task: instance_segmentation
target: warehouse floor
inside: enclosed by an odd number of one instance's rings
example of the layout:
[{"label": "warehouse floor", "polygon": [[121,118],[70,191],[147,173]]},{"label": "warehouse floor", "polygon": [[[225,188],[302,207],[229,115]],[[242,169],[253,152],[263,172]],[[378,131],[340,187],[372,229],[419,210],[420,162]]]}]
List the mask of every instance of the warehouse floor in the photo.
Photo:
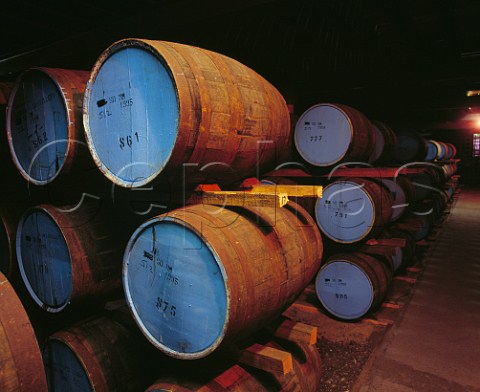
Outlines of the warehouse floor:
[{"label": "warehouse floor", "polygon": [[359,392],[399,392],[480,391],[480,191],[463,189],[429,254],[425,259],[426,269],[403,316],[388,333],[383,342],[365,368],[356,385]]}]

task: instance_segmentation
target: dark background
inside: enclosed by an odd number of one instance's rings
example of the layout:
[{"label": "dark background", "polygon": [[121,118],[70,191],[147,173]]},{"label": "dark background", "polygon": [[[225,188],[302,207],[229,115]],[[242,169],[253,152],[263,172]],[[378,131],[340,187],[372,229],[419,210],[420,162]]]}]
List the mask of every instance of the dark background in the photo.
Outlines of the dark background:
[{"label": "dark background", "polygon": [[101,52],[115,40],[131,37],[166,40],[199,46],[228,55],[255,69],[279,89],[298,115],[312,104],[328,101],[348,104],[364,112],[369,118],[385,121],[395,129],[412,129],[422,132],[426,137],[455,143],[462,161],[461,168],[465,181],[471,183],[480,182],[479,159],[472,157],[472,135],[480,130],[480,121],[475,120],[477,113],[480,119],[480,96],[467,97],[467,90],[480,89],[480,1],[468,0],[270,0],[218,0],[202,1],[178,0],[92,1],[43,1],[18,0],[1,4],[0,81],[12,81],[23,69],[33,66],[43,66],[89,70]]}]

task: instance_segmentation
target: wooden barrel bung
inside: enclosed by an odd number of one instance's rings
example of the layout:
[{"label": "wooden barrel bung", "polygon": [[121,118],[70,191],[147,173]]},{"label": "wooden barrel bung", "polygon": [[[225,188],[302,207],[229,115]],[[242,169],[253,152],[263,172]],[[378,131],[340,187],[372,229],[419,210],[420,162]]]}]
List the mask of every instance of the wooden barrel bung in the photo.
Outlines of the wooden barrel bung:
[{"label": "wooden barrel bung", "polygon": [[83,128],[81,120],[83,94],[89,73],[85,71],[80,71],[46,68],[31,68],[22,73],[17,80],[10,96],[7,111],[7,135],[11,153],[15,164],[22,175],[26,180],[36,185],[45,185],[51,182],[61,175],[65,175],[71,172],[75,159],[78,155],[81,147],[78,142],[83,140]]},{"label": "wooden barrel bung", "polygon": [[151,381],[151,370],[147,358],[143,357],[142,342],[122,325],[105,317],[101,317],[81,323],[68,329],[57,332],[49,337],[43,349],[43,357],[50,391],[65,391],[82,392],[86,391],[105,392],[136,392],[145,389]]},{"label": "wooden barrel bung", "polygon": [[240,180],[255,174],[257,167],[264,169],[274,165],[275,160],[288,153],[290,129],[289,112],[284,99],[274,87],[254,71],[239,62],[217,53],[191,46],[167,42],[136,39],[127,39],[115,43],[103,52],[95,64],[85,93],[84,108],[84,122],[88,145],[96,163],[105,176],[119,186],[138,187],[148,183],[161,174],[181,173],[184,164],[195,167],[195,179],[198,183],[213,173],[214,179],[220,181]]},{"label": "wooden barrel bung", "polygon": [[221,344],[251,333],[276,316],[298,296],[318,270],[323,251],[321,236],[313,220],[304,209],[292,202],[280,209],[270,208],[222,208],[205,205],[193,205],[157,217],[141,225],[131,237],[124,256],[123,282],[128,304],[140,329],[155,347],[171,356],[183,359],[203,358],[218,348]]},{"label": "wooden barrel bung", "polygon": [[121,255],[113,229],[100,216],[92,216],[90,211],[83,209],[77,211],[63,210],[50,205],[39,205],[26,211],[20,220],[16,238],[16,248],[20,273],[28,291],[35,302],[45,310],[54,313],[62,311],[71,303],[80,303],[88,299],[97,302],[121,289]]},{"label": "wooden barrel bung", "polygon": [[13,288],[4,275],[0,271],[0,362],[1,366],[0,373],[0,390],[7,392],[47,392],[47,386],[44,369],[40,352],[36,338],[28,317],[22,305]]},{"label": "wooden barrel bung", "polygon": [[324,264],[317,275],[315,286],[317,296],[321,303],[328,312],[341,319],[352,320],[361,318],[370,310],[378,306],[385,296],[392,277],[392,273],[385,264],[370,255],[358,253],[332,255]]},{"label": "wooden barrel bung", "polygon": [[317,223],[323,233],[332,240],[342,243],[354,243],[379,233],[391,218],[393,199],[389,191],[381,185],[369,180],[361,178],[351,178],[351,179],[335,181],[324,188],[322,198],[317,200],[315,208],[315,215]]},{"label": "wooden barrel bung", "polygon": [[371,123],[361,112],[345,105],[323,103],[311,107],[301,115],[296,125],[294,137],[295,145],[300,155],[306,162],[319,167],[331,166],[341,162],[358,161],[367,161],[372,153],[375,141],[375,132]]}]

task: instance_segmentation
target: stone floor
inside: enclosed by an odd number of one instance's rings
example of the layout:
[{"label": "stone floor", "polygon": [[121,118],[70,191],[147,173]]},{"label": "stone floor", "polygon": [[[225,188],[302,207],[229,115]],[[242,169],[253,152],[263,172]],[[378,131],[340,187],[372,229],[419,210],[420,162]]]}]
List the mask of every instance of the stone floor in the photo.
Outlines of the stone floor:
[{"label": "stone floor", "polygon": [[426,268],[402,317],[390,330],[367,364],[354,389],[358,392],[401,392],[480,391],[480,191],[463,189],[431,251],[425,260]]}]

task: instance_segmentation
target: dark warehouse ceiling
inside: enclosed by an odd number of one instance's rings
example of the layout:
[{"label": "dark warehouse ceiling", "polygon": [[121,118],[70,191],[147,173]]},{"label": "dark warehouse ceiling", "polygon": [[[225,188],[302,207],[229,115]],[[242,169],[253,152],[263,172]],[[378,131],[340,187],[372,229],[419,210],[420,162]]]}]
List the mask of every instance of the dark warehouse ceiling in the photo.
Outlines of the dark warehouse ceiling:
[{"label": "dark warehouse ceiling", "polygon": [[162,39],[196,45],[228,55],[250,66],[271,81],[299,111],[314,103],[327,100],[348,103],[361,109],[371,116],[422,129],[453,129],[463,127],[461,120],[470,106],[474,112],[479,105],[478,97],[466,97],[467,89],[480,89],[480,1],[468,0],[334,0],[244,0],[240,1],[138,0],[134,2],[106,0],[101,1],[83,0],[72,2],[19,0],[5,3],[1,6],[2,43],[0,50],[0,76],[5,80],[12,79],[24,68],[35,66],[90,69],[101,51],[116,40],[127,37]]}]

